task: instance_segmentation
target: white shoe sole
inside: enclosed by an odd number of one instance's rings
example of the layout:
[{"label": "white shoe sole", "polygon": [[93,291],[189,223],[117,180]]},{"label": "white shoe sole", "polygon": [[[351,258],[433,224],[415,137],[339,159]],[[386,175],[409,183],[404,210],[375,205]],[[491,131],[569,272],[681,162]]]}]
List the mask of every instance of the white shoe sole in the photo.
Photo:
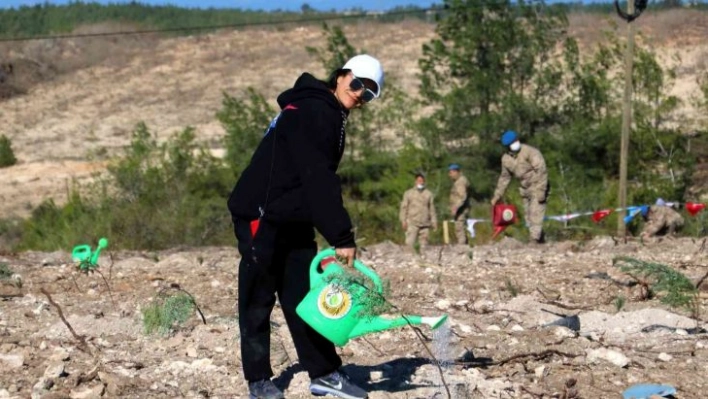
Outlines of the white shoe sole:
[{"label": "white shoe sole", "polygon": [[346,399],[365,399],[369,396],[358,396],[350,395],[338,390],[322,385],[317,385],[311,385],[310,388],[311,393],[316,396],[321,396],[330,395]]}]

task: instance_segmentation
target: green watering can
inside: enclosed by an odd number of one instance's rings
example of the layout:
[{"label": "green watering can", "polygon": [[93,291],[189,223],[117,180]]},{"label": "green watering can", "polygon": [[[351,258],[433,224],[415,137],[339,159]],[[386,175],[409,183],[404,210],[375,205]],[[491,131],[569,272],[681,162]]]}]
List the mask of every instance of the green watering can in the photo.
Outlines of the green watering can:
[{"label": "green watering can", "polygon": [[92,252],[91,246],[87,244],[75,246],[72,251],[72,260],[78,263],[78,267],[81,271],[88,272],[98,267],[98,260],[101,250],[107,247],[109,241],[105,238],[100,238],[96,250]]},{"label": "green watering can", "polygon": [[[312,261],[310,268],[310,291],[296,308],[296,312],[306,323],[323,336],[338,346],[344,346],[350,339],[367,334],[404,326],[408,324],[417,325],[424,324],[429,325],[433,330],[439,327],[447,320],[447,315],[436,317],[426,317],[411,315],[394,318],[375,316],[362,315],[365,306],[361,302],[361,298],[366,292],[367,288],[355,283],[346,285],[344,268],[336,262],[329,263],[323,272],[319,272],[319,266],[325,258],[335,257],[335,250],[331,248],[319,252]],[[383,286],[378,275],[358,260],[354,260],[354,267],[373,282],[374,286],[378,293],[383,294]]]}]

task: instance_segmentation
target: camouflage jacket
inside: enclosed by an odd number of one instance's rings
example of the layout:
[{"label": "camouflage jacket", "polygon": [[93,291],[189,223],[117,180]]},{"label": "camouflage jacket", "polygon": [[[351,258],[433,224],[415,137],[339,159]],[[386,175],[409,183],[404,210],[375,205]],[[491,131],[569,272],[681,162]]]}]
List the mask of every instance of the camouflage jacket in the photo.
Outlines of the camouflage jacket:
[{"label": "camouflage jacket", "polygon": [[449,203],[451,208],[455,210],[457,214],[469,207],[468,198],[468,189],[470,185],[468,179],[463,175],[461,173],[457,180],[455,180],[452,187],[450,192]]},{"label": "camouflage jacket", "polygon": [[507,153],[502,156],[502,170],[494,194],[494,198],[495,202],[501,199],[505,192],[512,176],[516,177],[520,183],[520,192],[523,198],[532,198],[542,202],[546,200],[548,188],[548,175],[546,165],[543,156],[539,150],[531,146],[525,144],[521,144],[521,149],[516,153]]},{"label": "camouflage jacket", "polygon": [[665,228],[675,228],[683,226],[684,220],[682,216],[676,211],[670,207],[658,205],[652,205],[649,210],[645,225],[641,233],[653,236]]},{"label": "camouflage jacket", "polygon": [[399,217],[400,222],[419,227],[430,227],[437,228],[437,218],[434,203],[433,195],[431,191],[427,189],[419,190],[415,187],[405,191],[400,207]]}]

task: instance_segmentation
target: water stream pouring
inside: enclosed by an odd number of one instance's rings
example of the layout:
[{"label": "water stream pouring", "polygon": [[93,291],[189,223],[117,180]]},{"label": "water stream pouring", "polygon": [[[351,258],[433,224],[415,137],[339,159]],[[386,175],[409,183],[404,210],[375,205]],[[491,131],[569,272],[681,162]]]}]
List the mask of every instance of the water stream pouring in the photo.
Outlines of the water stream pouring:
[{"label": "water stream pouring", "polygon": [[[337,346],[344,346],[350,339],[364,335],[404,326],[408,324],[417,325],[425,324],[436,330],[444,323],[448,316],[426,317],[415,315],[408,315],[392,318],[367,314],[367,303],[363,300],[369,288],[347,279],[344,268],[336,262],[329,263],[323,272],[318,269],[322,261],[335,255],[335,250],[330,248],[319,252],[312,261],[310,268],[310,291],[296,308],[297,314],[311,327]],[[374,288],[378,294],[383,295],[383,286],[378,275],[358,260],[354,260],[354,267],[373,282]]]}]

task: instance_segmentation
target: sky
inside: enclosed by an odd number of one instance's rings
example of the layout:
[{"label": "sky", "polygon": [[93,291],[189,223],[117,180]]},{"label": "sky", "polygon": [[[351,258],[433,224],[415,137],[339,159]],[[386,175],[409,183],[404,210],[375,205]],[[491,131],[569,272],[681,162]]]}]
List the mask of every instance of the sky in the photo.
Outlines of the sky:
[{"label": "sky", "polygon": [[[152,5],[173,5],[192,8],[234,8],[258,10],[299,10],[304,3],[317,10],[326,11],[334,9],[340,11],[355,8],[360,8],[366,10],[387,10],[399,6],[414,5],[423,8],[427,8],[434,4],[440,4],[442,0],[437,1],[429,0],[136,0],[140,3]],[[57,4],[66,4],[76,0],[0,0],[0,8],[14,8],[22,6],[29,6],[46,3]],[[131,0],[87,0],[83,2],[114,3],[127,3]]]}]

